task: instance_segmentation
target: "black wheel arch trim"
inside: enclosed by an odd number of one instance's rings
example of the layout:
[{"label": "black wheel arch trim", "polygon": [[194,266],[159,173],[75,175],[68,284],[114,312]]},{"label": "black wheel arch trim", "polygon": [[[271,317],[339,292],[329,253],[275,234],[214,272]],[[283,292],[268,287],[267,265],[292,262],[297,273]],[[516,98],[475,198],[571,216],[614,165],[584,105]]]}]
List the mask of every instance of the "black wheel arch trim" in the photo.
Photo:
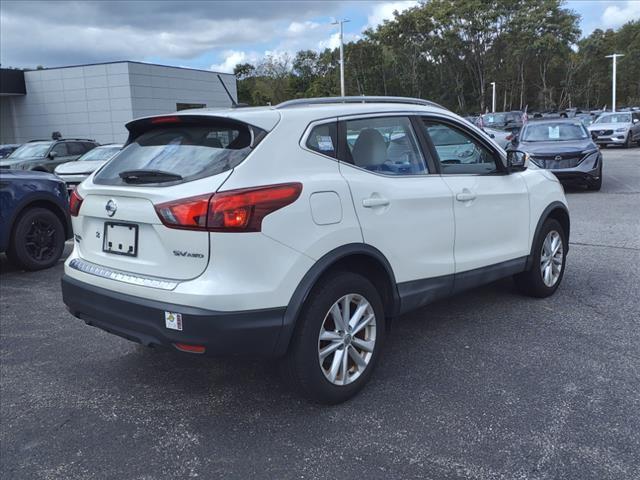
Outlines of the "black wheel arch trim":
[{"label": "black wheel arch trim", "polygon": [[44,208],[48,208],[56,213],[57,216],[65,220],[61,222],[65,230],[65,238],[68,239],[72,238],[73,234],[70,216],[68,212],[64,210],[57,204],[56,199],[53,195],[45,193],[36,193],[29,196],[18,204],[8,222],[10,235],[9,240],[10,241],[16,223],[19,217],[29,208],[37,208],[39,203],[46,203],[48,207],[41,207]]},{"label": "black wheel arch trim", "polygon": [[367,256],[381,264],[387,274],[391,286],[392,296],[391,301],[392,307],[390,312],[385,312],[387,316],[392,317],[398,315],[400,308],[400,298],[398,292],[397,283],[391,265],[383,254],[376,248],[364,243],[351,243],[336,248],[317,260],[305,275],[294,292],[284,314],[282,329],[275,350],[276,355],[285,355],[299,315],[311,291],[319,279],[342,259],[355,255],[362,255]]},{"label": "black wheel arch trim", "polygon": [[529,269],[532,263],[534,254],[534,247],[537,243],[542,227],[547,219],[550,217],[551,212],[558,209],[562,210],[567,215],[568,221],[568,227],[565,233],[567,244],[567,254],[569,250],[570,222],[570,216],[569,211],[566,205],[559,201],[554,201],[545,208],[538,220],[532,241],[530,253],[527,259],[526,268]]}]

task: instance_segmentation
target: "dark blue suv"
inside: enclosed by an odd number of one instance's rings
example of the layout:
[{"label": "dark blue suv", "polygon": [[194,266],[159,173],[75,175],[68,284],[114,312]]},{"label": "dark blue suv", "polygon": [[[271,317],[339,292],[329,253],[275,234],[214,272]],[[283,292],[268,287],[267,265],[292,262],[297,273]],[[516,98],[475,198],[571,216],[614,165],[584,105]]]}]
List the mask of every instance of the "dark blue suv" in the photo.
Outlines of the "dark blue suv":
[{"label": "dark blue suv", "polygon": [[2,169],[0,173],[0,252],[6,252],[10,260],[18,266],[27,270],[37,270],[47,268],[57,263],[63,252],[65,241],[73,235],[68,210],[68,196],[64,181],[49,173]]}]

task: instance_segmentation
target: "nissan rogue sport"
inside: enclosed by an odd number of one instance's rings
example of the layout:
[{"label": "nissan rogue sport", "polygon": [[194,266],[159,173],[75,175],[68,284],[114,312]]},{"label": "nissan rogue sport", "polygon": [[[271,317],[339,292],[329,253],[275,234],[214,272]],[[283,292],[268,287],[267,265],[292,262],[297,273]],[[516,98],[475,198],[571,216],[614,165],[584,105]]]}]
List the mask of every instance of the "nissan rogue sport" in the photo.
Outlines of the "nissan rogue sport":
[{"label": "nissan rogue sport", "polygon": [[70,312],[88,324],[147,346],[161,346],[191,354],[226,355],[261,355],[281,358],[284,372],[301,393],[318,402],[337,403],[350,398],[366,384],[380,358],[391,319],[441,298],[509,275],[526,295],[543,298],[554,293],[562,281],[569,240],[569,213],[561,185],[551,172],[527,166],[528,154],[514,150],[507,154],[480,130],[444,108],[424,100],[383,97],[346,97],[289,101],[273,107],[196,110],[134,120],[127,124],[129,138],[123,150],[73,191],[70,206],[76,240],[62,279],[63,298]]}]

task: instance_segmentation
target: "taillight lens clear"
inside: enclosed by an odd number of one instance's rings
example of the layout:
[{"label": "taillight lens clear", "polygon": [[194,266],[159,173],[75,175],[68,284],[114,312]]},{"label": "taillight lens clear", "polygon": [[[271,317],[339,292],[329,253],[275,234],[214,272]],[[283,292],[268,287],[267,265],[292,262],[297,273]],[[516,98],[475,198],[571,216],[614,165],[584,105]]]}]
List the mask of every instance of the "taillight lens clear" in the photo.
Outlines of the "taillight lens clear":
[{"label": "taillight lens clear", "polygon": [[158,215],[164,225],[170,228],[213,231],[218,232],[257,232],[261,230],[262,220],[269,214],[292,203],[299,197],[302,190],[302,183],[289,183],[220,192],[212,195],[210,194],[159,204],[155,206]]},{"label": "taillight lens clear", "polygon": [[83,200],[83,198],[78,194],[75,189],[71,194],[69,200],[69,207],[70,215],[74,217],[78,216]]}]

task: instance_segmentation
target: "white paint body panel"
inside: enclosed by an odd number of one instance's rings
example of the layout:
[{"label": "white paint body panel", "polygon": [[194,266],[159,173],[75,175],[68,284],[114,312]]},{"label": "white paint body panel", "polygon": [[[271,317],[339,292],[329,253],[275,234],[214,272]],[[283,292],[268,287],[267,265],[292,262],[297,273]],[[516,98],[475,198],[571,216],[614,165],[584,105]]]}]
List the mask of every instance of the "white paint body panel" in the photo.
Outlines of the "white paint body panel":
[{"label": "white paint body panel", "polygon": [[[402,282],[446,275],[528,255],[537,221],[548,204],[557,201],[566,204],[562,187],[548,172],[532,169],[521,173],[493,177],[432,175],[401,177],[377,175],[303,148],[300,143],[310,123],[350,115],[396,113],[432,113],[460,120],[457,116],[435,107],[385,104],[334,104],[277,110],[270,108],[197,111],[198,115],[223,116],[252,124],[271,131],[244,161],[234,169],[215,176],[168,187],[127,186],[115,187],[93,184],[93,174],[77,188],[84,200],[79,217],[73,219],[74,231],[82,237],[65,266],[65,273],[78,280],[106,289],[148,299],[221,311],[239,311],[286,306],[304,276],[318,260],[335,249],[348,244],[366,243],[381,251],[390,263],[397,281]],[[303,183],[301,195],[295,202],[265,217],[260,233],[210,233],[170,229],[163,226],[153,208],[154,204],[209,193],[288,182]],[[137,222],[141,227],[140,256],[135,259],[102,253],[96,234],[105,220]],[[83,273],[68,266],[75,257],[104,266],[141,275],[174,280],[177,286],[171,291],[131,284]],[[455,201],[455,193],[466,188],[477,193],[477,200],[468,205]],[[389,205],[365,209],[361,200],[375,196],[389,199]],[[206,253],[205,258],[177,257],[171,252],[175,248]],[[118,210],[112,219],[106,216],[105,202],[112,197],[118,202]]]},{"label": "white paint body panel", "polygon": [[[454,213],[456,229],[455,238],[455,272],[462,272],[528,255],[530,250],[529,237],[529,196],[525,181],[521,177],[520,172],[507,175],[446,175],[442,177],[453,193],[454,199]],[[476,198],[471,200],[461,201],[456,197],[461,194]]]},{"label": "white paint body panel", "polygon": [[[379,175],[348,165],[341,165],[341,172],[349,184],[365,242],[381,251],[389,261],[394,271],[397,282],[401,282],[445,275],[454,273],[454,221],[451,191],[439,175],[396,177]],[[384,201],[388,201],[388,205],[365,207],[363,201],[371,198]]]}]

